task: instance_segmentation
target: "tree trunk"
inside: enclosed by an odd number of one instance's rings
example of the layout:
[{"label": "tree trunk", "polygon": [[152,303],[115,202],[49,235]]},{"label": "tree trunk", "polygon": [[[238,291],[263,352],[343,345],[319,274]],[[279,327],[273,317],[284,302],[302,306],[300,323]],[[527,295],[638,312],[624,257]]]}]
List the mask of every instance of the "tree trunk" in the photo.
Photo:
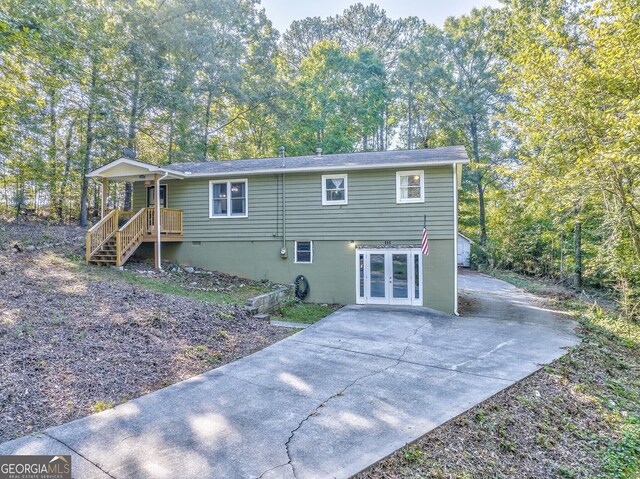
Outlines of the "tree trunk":
[{"label": "tree trunk", "polygon": [[174,115],[173,111],[171,111],[170,116],[169,134],[168,143],[168,164],[172,163],[173,159],[173,152],[174,126]]},{"label": "tree trunk", "polygon": [[66,159],[63,176],[60,183],[60,187],[58,197],[58,202],[56,205],[57,215],[60,222],[63,222],[64,217],[63,204],[66,197],[69,176],[71,168],[72,159],[71,146],[74,126],[75,124],[75,120],[70,123],[65,142],[65,153]]},{"label": "tree trunk", "polygon": [[209,135],[210,110],[212,101],[212,92],[211,88],[208,92],[205,115],[205,122],[203,134],[203,161],[207,161],[207,155]]},{"label": "tree trunk", "polygon": [[[137,68],[134,73],[134,81],[131,101],[131,105],[129,121],[128,136],[127,147],[134,151],[135,151],[135,141],[137,126],[138,105],[139,101],[140,75],[139,71]],[[124,202],[124,210],[130,211],[132,206],[132,185],[129,181],[125,183]]]},{"label": "tree trunk", "polygon": [[582,262],[581,239],[581,222],[577,219],[574,226],[574,287],[577,289],[582,287]]},{"label": "tree trunk", "polygon": [[412,149],[412,118],[413,100],[412,87],[412,83],[410,80],[408,87],[408,116],[407,139],[407,149]]},{"label": "tree trunk", "polygon": [[[59,204],[59,198],[57,197],[58,187],[58,182],[60,181],[60,177],[57,159],[57,117],[55,107],[55,90],[52,89],[49,93],[50,100],[49,121],[49,141],[48,150],[49,166],[50,170],[49,179],[50,209],[55,209],[55,205]],[[52,215],[55,211],[50,211],[49,214]]]},{"label": "tree trunk", "polygon": [[87,117],[86,145],[82,170],[82,180],[80,204],[80,215],[79,224],[82,228],[87,226],[88,198],[89,178],[86,176],[89,172],[91,168],[91,151],[93,140],[93,121],[96,96],[97,68],[95,61],[92,64],[91,79],[89,95],[89,101]]},{"label": "tree trunk", "polygon": [[479,144],[476,119],[472,119],[469,125],[472,142],[472,161],[477,164],[473,176],[477,187],[479,206],[479,223],[481,232],[480,237],[480,244],[485,245],[487,240],[486,221],[486,215],[484,193],[484,188],[482,182],[482,177],[478,168],[480,162],[479,153]]}]

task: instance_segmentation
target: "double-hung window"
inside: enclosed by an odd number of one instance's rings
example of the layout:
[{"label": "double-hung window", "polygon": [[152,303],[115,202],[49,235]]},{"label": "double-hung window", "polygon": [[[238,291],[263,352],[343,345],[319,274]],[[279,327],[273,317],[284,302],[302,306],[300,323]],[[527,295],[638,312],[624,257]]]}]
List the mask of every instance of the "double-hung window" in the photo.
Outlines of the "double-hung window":
[{"label": "double-hung window", "polygon": [[348,204],[347,175],[345,174],[338,174],[334,175],[322,175],[322,205],[344,205]]},{"label": "double-hung window", "polygon": [[247,200],[248,196],[247,179],[241,179],[235,180],[220,181],[214,180],[210,181],[210,191],[209,195],[210,199],[210,218],[227,217],[247,217],[248,213]]},{"label": "double-hung window", "polygon": [[313,263],[313,241],[295,241],[295,263]]},{"label": "double-hung window", "polygon": [[396,172],[396,203],[415,203],[424,202],[424,171],[420,170],[414,171],[402,171]]}]

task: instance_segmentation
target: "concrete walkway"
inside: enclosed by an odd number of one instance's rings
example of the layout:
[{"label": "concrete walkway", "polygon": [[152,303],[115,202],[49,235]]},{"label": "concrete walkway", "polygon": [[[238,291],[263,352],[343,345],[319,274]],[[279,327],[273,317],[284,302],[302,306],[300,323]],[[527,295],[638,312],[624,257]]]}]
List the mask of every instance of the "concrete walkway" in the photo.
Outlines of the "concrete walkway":
[{"label": "concrete walkway", "polygon": [[246,358],[95,415],[0,445],[0,454],[72,454],[74,478],[346,478],[531,373],[564,353],[563,348],[576,344],[573,322],[536,306],[533,298],[502,282],[478,274],[461,277],[469,316],[451,317],[422,308],[346,307],[307,329]]}]

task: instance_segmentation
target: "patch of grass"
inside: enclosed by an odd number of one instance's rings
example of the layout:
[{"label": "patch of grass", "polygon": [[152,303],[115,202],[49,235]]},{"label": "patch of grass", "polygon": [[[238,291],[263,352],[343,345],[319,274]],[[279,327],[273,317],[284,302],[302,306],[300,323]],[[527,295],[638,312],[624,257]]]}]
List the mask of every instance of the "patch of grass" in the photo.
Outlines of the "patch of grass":
[{"label": "patch of grass", "polygon": [[604,454],[604,468],[608,475],[607,478],[624,479],[630,479],[640,477],[640,421],[638,417],[632,417],[624,428],[623,436],[621,440],[611,445]]},{"label": "patch of grass", "polygon": [[534,278],[527,277],[510,271],[498,270],[492,270],[487,272],[488,274],[534,294],[542,294],[548,291],[548,287],[545,283]]},{"label": "patch of grass", "polygon": [[124,279],[130,283],[138,285],[148,290],[164,294],[176,295],[213,303],[222,304],[233,304],[238,305],[243,304],[248,298],[262,294],[266,291],[264,287],[256,286],[246,286],[242,288],[236,288],[233,292],[207,291],[200,291],[189,289],[177,282],[169,281],[165,281],[155,278],[146,277],[129,271],[117,272],[115,272],[121,274]]},{"label": "patch of grass", "polygon": [[195,359],[204,362],[208,364],[213,364],[218,363],[221,359],[223,355],[219,352],[210,350],[207,346],[203,345],[196,346],[191,346],[185,349],[184,356],[190,359]]},{"label": "patch of grass", "polygon": [[115,280],[123,279],[129,283],[157,293],[186,297],[200,301],[220,304],[243,305],[247,299],[270,291],[267,287],[260,284],[248,285],[244,284],[229,291],[209,291],[195,290],[180,283],[179,278],[171,277],[163,278],[147,277],[131,271],[119,271],[115,269],[84,265],[84,258],[75,257],[68,257],[73,268],[81,271],[90,277],[103,280]]},{"label": "patch of grass", "polygon": [[292,322],[307,324],[312,324],[316,322],[330,314],[340,307],[340,305],[334,305],[307,303],[296,301],[289,301],[282,308],[273,315],[273,318],[278,320]]},{"label": "patch of grass", "polygon": [[97,401],[91,408],[92,412],[96,413],[110,409],[114,407],[115,407],[116,403],[113,401]]}]

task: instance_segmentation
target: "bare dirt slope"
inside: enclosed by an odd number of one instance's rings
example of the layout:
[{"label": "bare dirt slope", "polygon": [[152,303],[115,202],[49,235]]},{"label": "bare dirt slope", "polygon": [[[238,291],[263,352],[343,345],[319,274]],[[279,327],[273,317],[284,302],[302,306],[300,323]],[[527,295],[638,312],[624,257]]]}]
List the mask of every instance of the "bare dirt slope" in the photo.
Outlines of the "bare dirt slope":
[{"label": "bare dirt slope", "polygon": [[[3,231],[5,240],[0,252],[0,442],[72,420],[227,363],[281,339],[288,333],[250,316],[239,306],[207,303],[186,297],[150,291],[142,286],[125,280],[113,271],[84,266],[80,260],[83,249],[82,238],[76,228],[51,230],[47,225],[15,227],[4,224]],[[247,280],[224,276],[223,288],[229,289],[230,282]],[[54,238],[42,239],[45,231]]]}]

